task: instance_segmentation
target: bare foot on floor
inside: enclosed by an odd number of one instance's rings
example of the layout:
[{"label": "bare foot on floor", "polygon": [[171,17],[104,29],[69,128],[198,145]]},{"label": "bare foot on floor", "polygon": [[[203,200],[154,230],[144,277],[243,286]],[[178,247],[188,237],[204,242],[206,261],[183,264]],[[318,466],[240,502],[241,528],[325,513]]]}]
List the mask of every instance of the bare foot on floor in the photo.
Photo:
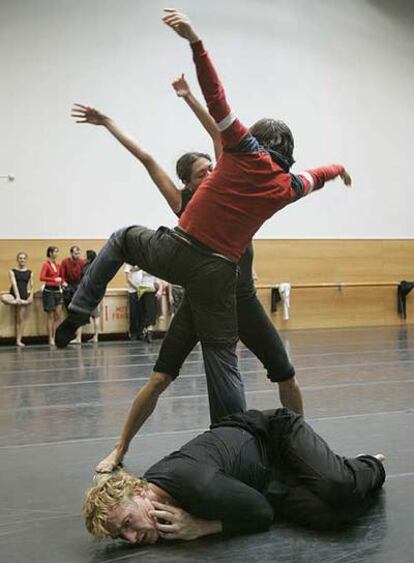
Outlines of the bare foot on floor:
[{"label": "bare foot on floor", "polygon": [[122,458],[118,452],[116,448],[98,464],[95,469],[97,473],[109,473],[115,470],[119,465],[122,460]]},{"label": "bare foot on floor", "polygon": [[25,344],[23,342],[19,341],[17,342],[16,343],[17,347],[25,347]]}]

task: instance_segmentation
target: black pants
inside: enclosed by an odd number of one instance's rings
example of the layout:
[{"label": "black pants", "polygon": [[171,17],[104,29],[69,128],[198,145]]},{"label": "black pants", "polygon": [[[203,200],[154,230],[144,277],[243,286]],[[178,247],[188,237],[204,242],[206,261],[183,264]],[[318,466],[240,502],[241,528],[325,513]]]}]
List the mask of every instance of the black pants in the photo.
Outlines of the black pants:
[{"label": "black pants", "polygon": [[124,262],[139,266],[147,272],[159,278],[184,287],[191,309],[198,336],[202,344],[214,346],[233,346],[237,340],[237,323],[235,301],[235,292],[237,265],[210,252],[200,250],[182,241],[169,228],[161,227],[156,231],[139,226],[132,226],[115,232],[101,250],[84,277],[70,304],[70,310],[81,313],[88,314],[97,306],[104,296],[107,285]]},{"label": "black pants", "polygon": [[355,458],[347,458],[335,454],[324,440],[299,416],[286,409],[278,409],[273,413],[268,414],[269,420],[270,449],[273,462],[274,476],[287,486],[287,490],[281,492],[275,482],[270,484],[267,491],[267,497],[275,509],[275,514],[300,524],[321,529],[329,529],[352,521],[370,507],[385,479],[385,471],[381,462],[369,455],[362,455]]},{"label": "black pants", "polygon": [[140,328],[140,333],[145,328],[156,324],[157,303],[155,292],[145,292],[139,299]]},{"label": "black pants", "polygon": [[137,292],[128,292],[128,308],[129,330],[129,335],[131,338],[138,337],[142,330],[140,326],[139,303]]},{"label": "black pants", "polygon": [[159,278],[184,287],[186,292],[186,299],[196,334],[202,345],[206,371],[217,374],[218,396],[217,401],[220,406],[214,414],[214,420],[233,412],[243,411],[246,407],[243,384],[237,365],[236,347],[237,337],[237,324],[235,290],[237,271],[237,265],[201,248],[197,248],[182,241],[169,229],[162,227],[155,231],[142,227],[136,226],[119,230],[113,234],[92,263],[87,273],[84,277],[69,307],[71,311],[88,314],[94,309],[104,296],[107,285],[124,262],[137,266]]},{"label": "black pants", "polygon": [[69,284],[63,289],[63,296],[64,304],[67,310],[75,293],[76,293],[78,286],[79,285]]},{"label": "black pants", "polygon": [[[253,469],[267,467],[272,474],[264,491],[265,496],[273,507],[276,518],[287,519],[306,526],[321,529],[328,529],[341,526],[354,520],[368,509],[377,497],[377,493],[385,481],[385,471],[382,463],[371,455],[362,455],[355,458],[348,458],[335,454],[326,442],[304,421],[303,417],[285,408],[268,411],[253,411],[229,416],[213,427],[234,426],[234,443],[226,443],[226,451],[234,451],[240,440],[240,429],[247,430],[254,435],[261,446],[255,450],[242,448],[240,455],[240,463],[250,464]],[[219,497],[225,494],[224,490],[217,493]],[[243,460],[243,455],[249,459]]]}]

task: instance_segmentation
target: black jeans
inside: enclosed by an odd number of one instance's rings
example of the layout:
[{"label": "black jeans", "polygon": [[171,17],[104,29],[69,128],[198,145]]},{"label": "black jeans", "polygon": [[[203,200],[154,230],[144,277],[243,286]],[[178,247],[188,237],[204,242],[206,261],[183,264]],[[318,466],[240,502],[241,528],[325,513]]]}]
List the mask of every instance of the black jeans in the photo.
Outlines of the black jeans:
[{"label": "black jeans", "polygon": [[[381,488],[385,480],[385,471],[382,463],[370,455],[362,455],[355,458],[346,458],[334,453],[324,439],[320,436],[306,423],[302,417],[286,409],[279,409],[266,413],[269,420],[270,452],[274,474],[277,480],[269,485],[266,496],[275,509],[275,514],[304,525],[322,529],[329,529],[350,522],[367,510],[375,499],[377,491]],[[281,491],[278,486],[279,480],[287,486],[287,490]]]},{"label": "black jeans", "polygon": [[139,305],[138,296],[137,292],[128,292],[128,308],[129,330],[129,335],[131,338],[138,337],[142,331],[140,324]]},{"label": "black jeans", "polygon": [[92,263],[73,298],[69,308],[76,312],[89,314],[103,298],[108,284],[124,262],[136,265],[159,278],[184,287],[191,309],[198,336],[202,344],[220,346],[231,346],[237,341],[237,323],[235,301],[235,290],[237,265],[212,253],[202,252],[177,238],[171,230],[162,226],[156,231],[139,226],[120,229],[113,234]]},{"label": "black jeans", "polygon": [[140,326],[140,333],[143,329],[156,324],[157,309],[157,305],[155,292],[145,292],[139,299]]},{"label": "black jeans", "polygon": [[105,295],[106,287],[124,262],[135,265],[152,274],[171,283],[183,286],[195,332],[202,345],[206,371],[217,374],[217,385],[211,384],[214,404],[214,421],[230,413],[245,410],[246,406],[243,385],[237,365],[237,357],[235,351],[237,339],[237,324],[235,294],[237,271],[237,265],[208,251],[196,248],[184,242],[169,229],[162,227],[155,231],[138,226],[121,229],[113,234],[92,263],[87,273],[84,277],[69,307],[71,311],[88,314],[95,308]]},{"label": "black jeans", "polygon": [[[243,344],[249,348],[262,363],[267,371],[268,378],[273,382],[286,381],[295,375],[295,370],[290,362],[281,338],[257,297],[252,277],[252,269],[253,251],[250,245],[239,264],[240,271],[236,288],[236,305],[238,324],[238,335]],[[154,367],[154,371],[166,373],[174,379],[178,376],[183,363],[198,341],[197,331],[192,316],[191,305],[184,294],[183,301],[171,322],[169,330],[163,341],[158,358]]]}]

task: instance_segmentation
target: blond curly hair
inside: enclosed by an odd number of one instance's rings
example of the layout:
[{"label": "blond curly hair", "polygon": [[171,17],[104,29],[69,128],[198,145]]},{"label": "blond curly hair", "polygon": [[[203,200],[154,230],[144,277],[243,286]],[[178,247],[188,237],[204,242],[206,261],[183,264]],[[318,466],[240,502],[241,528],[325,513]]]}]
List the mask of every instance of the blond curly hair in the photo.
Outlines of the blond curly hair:
[{"label": "blond curly hair", "polygon": [[110,536],[107,526],[108,517],[114,508],[127,501],[131,501],[133,496],[140,493],[148,488],[148,484],[144,479],[135,477],[129,474],[125,470],[120,470],[115,473],[107,475],[97,475],[94,479],[95,485],[86,491],[83,507],[83,514],[88,532],[96,539],[101,539]]}]

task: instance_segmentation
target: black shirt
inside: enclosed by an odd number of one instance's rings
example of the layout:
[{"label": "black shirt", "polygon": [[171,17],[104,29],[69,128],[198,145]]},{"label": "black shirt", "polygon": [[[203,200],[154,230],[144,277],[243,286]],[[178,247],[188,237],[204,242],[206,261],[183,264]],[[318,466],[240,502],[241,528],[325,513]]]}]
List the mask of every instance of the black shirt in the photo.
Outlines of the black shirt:
[{"label": "black shirt", "polygon": [[273,521],[273,509],[262,493],[265,489],[271,477],[271,471],[268,450],[258,438],[244,428],[219,426],[204,433],[187,443],[178,451],[172,453],[155,464],[145,473],[144,478],[168,492],[184,510],[197,517],[210,520],[221,520],[224,533],[235,533],[259,531],[267,529]]},{"label": "black shirt", "polygon": [[[16,281],[16,283],[19,293],[21,299],[25,300],[29,297],[28,290],[28,285],[32,272],[32,271],[28,269],[24,270],[16,269],[13,268],[12,271],[14,274]],[[10,293],[16,297],[17,297],[14,293],[13,287],[10,287]]]}]

